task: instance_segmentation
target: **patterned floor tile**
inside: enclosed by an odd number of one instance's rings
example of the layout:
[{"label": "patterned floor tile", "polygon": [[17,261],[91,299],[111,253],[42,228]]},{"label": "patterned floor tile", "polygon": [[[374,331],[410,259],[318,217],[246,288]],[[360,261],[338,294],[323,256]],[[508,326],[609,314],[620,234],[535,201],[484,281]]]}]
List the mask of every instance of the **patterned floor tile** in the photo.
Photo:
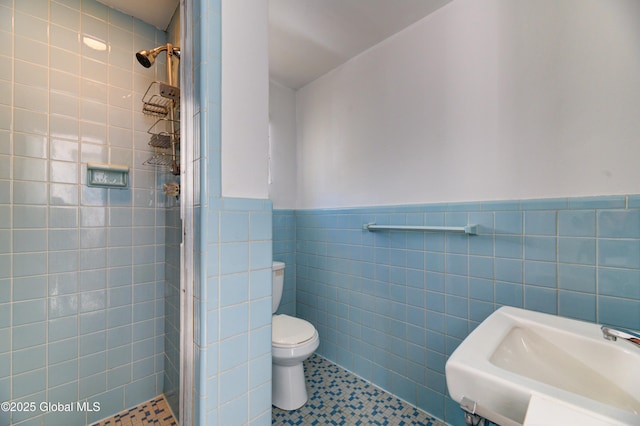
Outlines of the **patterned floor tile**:
[{"label": "patterned floor tile", "polygon": [[112,417],[96,423],[91,426],[144,426],[148,425],[161,426],[177,426],[177,422],[174,418],[163,396],[159,396],[134,408],[122,412]]},{"label": "patterned floor tile", "polygon": [[272,407],[272,425],[333,425],[426,426],[447,426],[446,424],[362,379],[315,354],[304,362],[306,382],[309,398],[306,404],[298,410],[287,411]]}]

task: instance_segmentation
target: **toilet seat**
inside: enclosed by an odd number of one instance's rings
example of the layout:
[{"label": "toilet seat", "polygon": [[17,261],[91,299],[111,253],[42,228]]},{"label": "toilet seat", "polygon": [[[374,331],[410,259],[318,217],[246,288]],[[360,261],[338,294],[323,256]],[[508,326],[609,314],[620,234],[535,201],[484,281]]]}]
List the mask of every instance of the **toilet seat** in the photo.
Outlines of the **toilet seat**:
[{"label": "toilet seat", "polygon": [[317,336],[317,332],[314,326],[308,322],[304,320],[283,314],[279,315],[274,315],[272,319],[272,346],[276,347],[287,348],[294,347],[309,341],[313,339]]}]

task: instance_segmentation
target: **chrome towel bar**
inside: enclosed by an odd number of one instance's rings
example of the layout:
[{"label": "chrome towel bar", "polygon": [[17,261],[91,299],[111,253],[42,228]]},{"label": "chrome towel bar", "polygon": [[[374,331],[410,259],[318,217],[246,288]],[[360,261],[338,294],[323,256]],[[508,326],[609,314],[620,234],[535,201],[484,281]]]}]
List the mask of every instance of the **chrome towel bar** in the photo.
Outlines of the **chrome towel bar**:
[{"label": "chrome towel bar", "polygon": [[385,230],[415,231],[432,231],[455,232],[462,232],[469,235],[477,235],[477,224],[468,224],[465,226],[453,227],[455,226],[423,226],[381,225],[377,225],[374,223],[369,223],[364,225],[363,224],[363,229],[368,231]]}]

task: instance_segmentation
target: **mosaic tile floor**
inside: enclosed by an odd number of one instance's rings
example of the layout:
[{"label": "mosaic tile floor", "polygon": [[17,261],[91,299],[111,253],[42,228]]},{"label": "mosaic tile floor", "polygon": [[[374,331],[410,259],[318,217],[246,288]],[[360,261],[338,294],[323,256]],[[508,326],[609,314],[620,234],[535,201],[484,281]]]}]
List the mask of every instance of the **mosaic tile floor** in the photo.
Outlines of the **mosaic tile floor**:
[{"label": "mosaic tile floor", "polygon": [[377,425],[400,426],[410,425],[421,426],[447,426],[446,424],[362,379],[315,354],[304,362],[309,399],[305,405],[298,410],[286,411],[272,407],[272,425]]},{"label": "mosaic tile floor", "polygon": [[177,422],[174,418],[163,396],[159,396],[134,408],[122,412],[112,417],[96,423],[91,426],[144,426],[148,425],[163,426],[177,426]]}]

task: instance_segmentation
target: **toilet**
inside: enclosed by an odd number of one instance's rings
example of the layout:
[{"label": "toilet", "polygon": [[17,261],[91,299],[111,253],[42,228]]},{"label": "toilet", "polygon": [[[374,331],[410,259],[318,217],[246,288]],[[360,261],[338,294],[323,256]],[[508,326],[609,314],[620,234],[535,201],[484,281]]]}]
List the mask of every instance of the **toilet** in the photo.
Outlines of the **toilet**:
[{"label": "toilet", "polygon": [[275,315],[281,300],[283,291],[285,263],[274,261],[273,266],[272,324],[272,405],[284,410],[296,410],[305,404],[308,398],[306,388],[303,365],[303,361],[309,357],[319,346],[319,336],[314,326],[307,321],[284,314]]}]

